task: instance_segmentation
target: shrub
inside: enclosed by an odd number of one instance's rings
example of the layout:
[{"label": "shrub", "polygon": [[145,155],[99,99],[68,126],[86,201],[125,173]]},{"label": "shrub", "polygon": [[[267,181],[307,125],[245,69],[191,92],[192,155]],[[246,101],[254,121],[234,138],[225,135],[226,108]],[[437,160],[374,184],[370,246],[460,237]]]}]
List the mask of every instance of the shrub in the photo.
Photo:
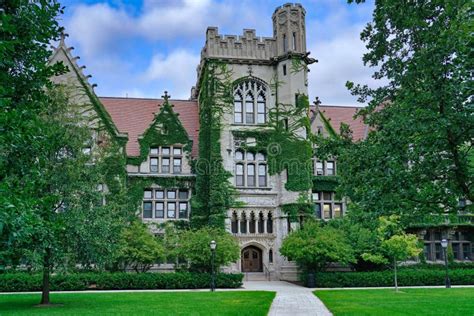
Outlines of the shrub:
[{"label": "shrub", "polygon": [[[316,286],[325,288],[340,287],[384,287],[393,286],[393,272],[389,270],[384,271],[364,272],[330,272],[318,273],[316,277]],[[423,269],[403,268],[399,270],[398,279],[399,286],[412,286],[445,285],[445,271],[440,269]],[[470,269],[450,269],[449,274],[452,285],[474,285],[474,270]]]},{"label": "shrub", "polygon": [[[174,273],[146,273],[136,274],[120,272],[112,273],[81,273],[57,275],[53,275],[51,279],[51,289],[57,291],[77,291],[90,289],[105,290],[138,289],[189,289],[206,288],[210,287],[211,274],[201,273],[180,272]],[[42,277],[40,274],[19,273],[8,273],[6,274],[0,274],[0,292],[41,291]],[[219,288],[239,288],[242,284],[243,274],[232,274],[218,273],[216,279],[216,286]]]}]

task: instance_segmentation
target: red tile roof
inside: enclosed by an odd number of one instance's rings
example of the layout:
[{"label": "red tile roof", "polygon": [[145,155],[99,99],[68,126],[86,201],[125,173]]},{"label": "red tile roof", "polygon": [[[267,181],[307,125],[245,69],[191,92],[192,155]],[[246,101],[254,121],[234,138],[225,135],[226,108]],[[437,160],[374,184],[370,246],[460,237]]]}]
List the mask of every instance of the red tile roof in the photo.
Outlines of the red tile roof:
[{"label": "red tile roof", "polygon": [[[140,152],[138,138],[141,135],[147,130],[154,118],[154,114],[158,112],[163,101],[162,99],[125,98],[113,97],[98,97],[107,110],[118,129],[122,133],[127,133],[129,140],[126,146],[126,151],[128,156],[139,156]],[[173,109],[179,116],[180,120],[193,142],[193,146],[191,155],[195,158],[198,154],[198,142],[199,122],[198,105],[197,101],[179,100],[168,100],[174,106]]]},{"label": "red tile roof", "polygon": [[329,119],[332,126],[339,133],[341,123],[343,122],[349,125],[353,133],[353,139],[356,141],[363,139],[367,136],[368,128],[363,122],[361,118],[354,119],[354,116],[361,107],[338,106],[334,106],[320,105],[319,110],[324,114],[327,119]]}]

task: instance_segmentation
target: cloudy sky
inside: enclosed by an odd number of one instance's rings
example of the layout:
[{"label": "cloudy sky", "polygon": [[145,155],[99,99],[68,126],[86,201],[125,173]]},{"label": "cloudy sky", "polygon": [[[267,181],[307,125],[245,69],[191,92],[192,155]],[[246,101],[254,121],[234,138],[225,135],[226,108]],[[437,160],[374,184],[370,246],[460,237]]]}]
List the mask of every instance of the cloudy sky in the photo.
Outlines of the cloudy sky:
[{"label": "cloudy sky", "polygon": [[[113,0],[62,0],[66,8],[62,21],[69,36],[67,44],[74,47],[73,54],[81,57],[79,64],[87,66],[86,73],[93,76],[90,81],[99,84],[95,91],[101,96],[160,97],[165,89],[176,99],[187,99],[196,80],[196,67],[199,62],[200,51],[205,41],[205,31],[208,26],[218,26],[220,34],[242,34],[243,28],[255,28],[258,36],[272,36],[271,16],[275,8],[286,1],[256,0],[148,0],[139,1]],[[311,66],[309,92],[311,100],[317,95],[324,104],[345,105],[356,105],[356,98],[350,95],[344,85],[347,80],[373,85],[372,70],[363,66],[361,59],[365,49],[359,35],[364,26],[372,18],[373,0],[361,5],[348,5],[346,0],[304,0],[300,1],[306,9],[307,47],[319,62]]]}]

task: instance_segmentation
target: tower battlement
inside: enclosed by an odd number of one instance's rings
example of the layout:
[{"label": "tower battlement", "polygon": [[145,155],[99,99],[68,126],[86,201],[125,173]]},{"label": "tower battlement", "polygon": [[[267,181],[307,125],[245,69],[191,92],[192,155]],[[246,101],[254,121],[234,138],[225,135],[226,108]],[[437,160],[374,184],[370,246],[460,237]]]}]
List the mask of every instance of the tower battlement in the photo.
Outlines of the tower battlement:
[{"label": "tower battlement", "polygon": [[209,57],[216,58],[254,59],[257,60],[269,60],[276,55],[276,40],[272,37],[257,37],[254,29],[244,29],[242,35],[222,35],[218,33],[218,27],[208,27],[206,33],[206,42],[201,54],[203,58]]}]

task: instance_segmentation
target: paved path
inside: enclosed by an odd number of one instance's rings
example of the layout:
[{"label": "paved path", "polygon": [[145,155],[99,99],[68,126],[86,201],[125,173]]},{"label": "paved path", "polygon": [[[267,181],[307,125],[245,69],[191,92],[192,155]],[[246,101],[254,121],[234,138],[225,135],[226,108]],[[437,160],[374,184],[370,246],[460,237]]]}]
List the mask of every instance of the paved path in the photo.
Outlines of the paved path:
[{"label": "paved path", "polygon": [[270,282],[262,281],[249,281],[244,283],[243,288],[246,290],[255,290],[276,291],[277,294],[271,306],[269,316],[297,316],[310,315],[327,316],[332,315],[323,303],[312,292],[314,289],[305,288],[291,283],[280,281],[274,281]]}]

